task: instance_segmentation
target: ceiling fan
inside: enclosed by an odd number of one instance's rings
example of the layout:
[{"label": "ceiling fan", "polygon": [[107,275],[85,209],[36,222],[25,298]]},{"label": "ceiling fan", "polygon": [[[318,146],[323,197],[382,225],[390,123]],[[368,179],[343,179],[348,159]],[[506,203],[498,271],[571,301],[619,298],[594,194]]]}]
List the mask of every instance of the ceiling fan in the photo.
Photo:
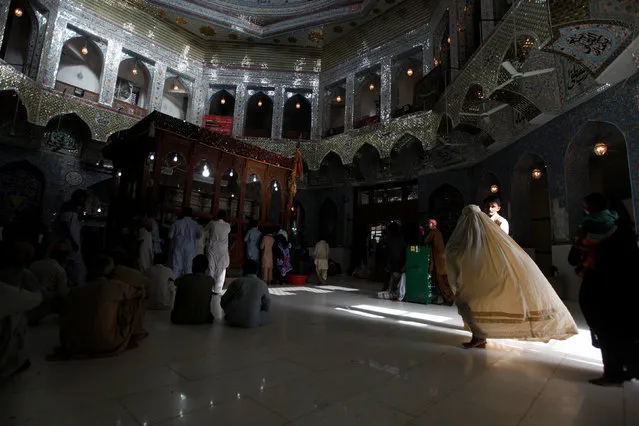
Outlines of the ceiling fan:
[{"label": "ceiling fan", "polygon": [[[528,78],[552,72],[556,69],[554,68],[549,68],[524,72],[518,71],[511,61],[506,60],[500,64],[509,74],[510,78],[493,89],[492,93],[524,78]],[[517,29],[516,12],[513,16],[513,39],[514,57],[518,59],[519,46],[517,40]],[[534,42],[527,39],[523,46],[524,51],[523,56],[525,60],[525,49],[533,46]],[[520,1],[515,3],[515,7],[519,7]],[[527,43],[531,43],[528,46]]]},{"label": "ceiling fan", "polygon": [[501,89],[509,85],[514,82],[518,81],[523,78],[527,78],[545,74],[552,72],[556,69],[554,68],[548,68],[539,70],[535,70],[523,73],[519,71],[514,67],[510,61],[505,61],[500,65],[510,74],[510,78],[506,81],[495,88],[493,92]]}]

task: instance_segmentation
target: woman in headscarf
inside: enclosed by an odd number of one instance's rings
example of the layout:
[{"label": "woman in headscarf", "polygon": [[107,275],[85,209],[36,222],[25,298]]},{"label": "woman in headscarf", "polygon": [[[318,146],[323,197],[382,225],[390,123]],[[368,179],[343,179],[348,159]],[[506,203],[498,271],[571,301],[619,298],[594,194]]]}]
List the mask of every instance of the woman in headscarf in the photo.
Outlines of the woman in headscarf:
[{"label": "woman in headscarf", "polygon": [[454,293],[459,312],[468,328],[473,333],[472,340],[463,345],[467,348],[485,347],[487,338],[506,338],[548,342],[552,339],[566,339],[577,333],[577,327],[569,312],[537,265],[518,244],[507,235],[476,205],[470,205],[465,207],[454,231],[446,247],[446,268],[451,288]]}]

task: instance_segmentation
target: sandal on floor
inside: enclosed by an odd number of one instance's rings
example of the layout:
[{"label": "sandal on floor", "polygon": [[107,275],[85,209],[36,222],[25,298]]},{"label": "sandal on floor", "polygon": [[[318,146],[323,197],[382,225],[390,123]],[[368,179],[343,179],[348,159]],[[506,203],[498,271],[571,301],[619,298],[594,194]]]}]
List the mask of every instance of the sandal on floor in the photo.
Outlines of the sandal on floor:
[{"label": "sandal on floor", "polygon": [[487,343],[485,339],[474,339],[474,338],[469,342],[463,343],[462,345],[465,349],[480,348],[482,349],[486,347],[486,343]]}]

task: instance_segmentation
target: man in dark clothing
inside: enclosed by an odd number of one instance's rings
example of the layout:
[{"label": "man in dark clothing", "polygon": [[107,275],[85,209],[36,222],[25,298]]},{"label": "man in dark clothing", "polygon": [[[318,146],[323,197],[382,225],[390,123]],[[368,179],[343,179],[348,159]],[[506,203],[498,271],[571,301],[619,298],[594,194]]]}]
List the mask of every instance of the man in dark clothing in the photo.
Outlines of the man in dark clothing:
[{"label": "man in dark clothing", "polygon": [[385,291],[390,289],[393,290],[393,286],[398,283],[405,268],[406,258],[406,245],[400,231],[400,226],[394,222],[388,226],[388,237],[386,241],[387,269],[391,274],[390,281],[385,285],[383,290]]},{"label": "man in dark clothing", "polygon": [[208,265],[208,261],[205,255],[198,255],[193,260],[192,269],[193,273],[182,276],[175,281],[176,293],[173,311],[171,313],[171,321],[175,324],[197,324],[212,323],[214,318],[211,312],[211,304],[212,292],[215,282],[212,277],[207,274]]}]

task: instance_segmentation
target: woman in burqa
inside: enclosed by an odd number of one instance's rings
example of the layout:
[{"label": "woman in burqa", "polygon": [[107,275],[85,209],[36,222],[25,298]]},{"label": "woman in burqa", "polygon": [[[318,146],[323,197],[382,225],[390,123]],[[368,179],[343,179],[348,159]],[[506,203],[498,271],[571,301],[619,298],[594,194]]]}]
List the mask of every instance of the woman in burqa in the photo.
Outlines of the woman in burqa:
[{"label": "woman in burqa", "polygon": [[446,248],[446,268],[451,288],[455,295],[456,304],[466,326],[472,333],[472,340],[463,345],[467,348],[485,348],[487,338],[505,338],[548,342],[552,339],[566,339],[577,333],[577,327],[569,312],[537,265],[517,243],[505,233],[476,205],[465,206]]}]

